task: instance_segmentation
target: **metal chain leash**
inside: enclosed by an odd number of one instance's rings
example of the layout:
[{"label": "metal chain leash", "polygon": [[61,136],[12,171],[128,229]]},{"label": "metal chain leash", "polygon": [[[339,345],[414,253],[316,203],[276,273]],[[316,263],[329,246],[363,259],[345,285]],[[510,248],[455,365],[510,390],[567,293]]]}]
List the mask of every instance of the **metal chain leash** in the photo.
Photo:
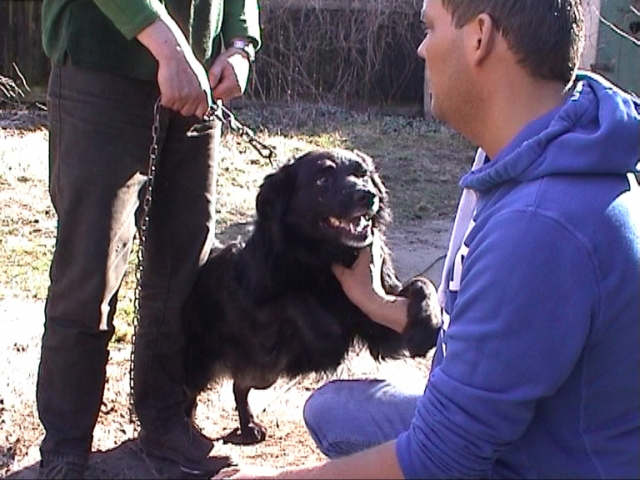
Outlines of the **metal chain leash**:
[{"label": "metal chain leash", "polygon": [[[144,260],[145,246],[148,234],[149,214],[153,193],[158,158],[159,146],[161,100],[159,97],[154,106],[152,132],[152,140],[149,153],[146,190],[142,205],[142,217],[140,227],[138,231],[138,244],[135,274],[134,313],[129,368],[129,412],[130,422],[133,428],[132,437],[139,429],[139,422],[135,413],[134,402],[134,374],[135,346],[138,326],[140,322],[140,308],[141,284],[144,267]],[[188,136],[196,136],[202,134],[207,130],[209,125],[214,119],[218,119],[221,123],[228,126],[233,133],[237,134],[273,166],[276,155],[275,149],[258,140],[253,131],[238,121],[231,111],[224,107],[221,101],[210,107],[203,118],[203,122],[197,124],[188,131]]]},{"label": "metal chain leash", "polygon": [[142,205],[142,217],[140,226],[138,232],[138,238],[137,261],[135,271],[134,315],[129,367],[129,410],[130,422],[133,427],[133,434],[139,429],[139,423],[135,412],[133,400],[134,398],[134,367],[135,347],[137,330],[140,320],[140,310],[141,282],[144,269],[144,261],[145,245],[148,233],[149,217],[149,212],[152,199],[159,150],[158,141],[160,129],[160,112],[161,104],[159,98],[154,105],[152,132],[152,140],[149,152],[149,161],[148,166],[146,190]]},{"label": "metal chain leash", "polygon": [[217,103],[209,107],[203,118],[203,122],[196,125],[190,130],[189,135],[198,135],[203,128],[207,128],[208,124],[215,119],[219,120],[222,124],[227,126],[232,132],[240,136],[240,138],[251,146],[262,157],[267,159],[273,168],[276,155],[276,152],[274,148],[266,144],[258,139],[253,131],[238,121],[232,112],[222,104],[219,100]]}]

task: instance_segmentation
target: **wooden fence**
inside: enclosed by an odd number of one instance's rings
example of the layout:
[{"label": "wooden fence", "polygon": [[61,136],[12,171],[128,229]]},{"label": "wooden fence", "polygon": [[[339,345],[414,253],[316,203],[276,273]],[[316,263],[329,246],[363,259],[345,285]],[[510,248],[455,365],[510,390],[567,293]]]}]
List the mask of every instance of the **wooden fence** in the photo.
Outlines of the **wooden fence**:
[{"label": "wooden fence", "polygon": [[[400,104],[421,106],[423,97],[424,65],[414,52],[422,34],[419,16],[421,0],[261,0],[261,5],[264,45],[260,52],[248,93],[249,98],[286,101],[318,101],[341,104]],[[50,66],[41,46],[41,12],[42,0],[0,0],[0,74],[16,80],[23,74],[29,87],[42,90],[46,85]]]},{"label": "wooden fence", "polygon": [[42,0],[0,0],[0,74],[10,78],[17,79],[23,75],[29,86],[42,87],[46,85],[49,69],[49,62],[43,51],[41,43],[41,12]]}]

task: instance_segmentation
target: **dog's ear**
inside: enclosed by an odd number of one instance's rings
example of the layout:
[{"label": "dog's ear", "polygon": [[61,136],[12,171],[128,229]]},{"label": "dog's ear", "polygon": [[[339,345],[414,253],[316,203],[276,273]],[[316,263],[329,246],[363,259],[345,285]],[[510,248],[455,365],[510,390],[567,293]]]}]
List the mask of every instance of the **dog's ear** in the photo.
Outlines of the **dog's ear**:
[{"label": "dog's ear", "polygon": [[282,218],[286,213],[293,193],[295,189],[296,174],[292,162],[281,167],[276,171],[266,176],[259,190],[256,200],[256,207],[257,217],[259,221],[267,222],[276,221]]}]

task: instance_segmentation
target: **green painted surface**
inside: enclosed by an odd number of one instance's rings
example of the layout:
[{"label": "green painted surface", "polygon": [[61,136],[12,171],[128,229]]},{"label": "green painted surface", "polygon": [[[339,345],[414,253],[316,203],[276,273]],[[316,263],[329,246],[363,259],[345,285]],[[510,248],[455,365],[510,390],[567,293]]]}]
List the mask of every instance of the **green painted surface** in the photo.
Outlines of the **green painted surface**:
[{"label": "green painted surface", "polygon": [[624,89],[629,90],[640,96],[640,0],[602,0],[600,10],[602,18],[600,22],[598,38],[598,46],[596,58],[596,63],[591,66],[593,70],[602,74],[611,81]]}]

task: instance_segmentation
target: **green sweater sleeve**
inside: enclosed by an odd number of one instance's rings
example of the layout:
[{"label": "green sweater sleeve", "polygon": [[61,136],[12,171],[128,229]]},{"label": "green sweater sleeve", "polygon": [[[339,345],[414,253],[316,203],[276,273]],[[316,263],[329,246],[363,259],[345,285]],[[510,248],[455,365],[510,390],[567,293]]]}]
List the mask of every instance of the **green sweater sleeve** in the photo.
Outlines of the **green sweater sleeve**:
[{"label": "green sweater sleeve", "polygon": [[93,0],[99,9],[111,20],[119,31],[129,40],[133,38],[145,28],[155,21],[162,13],[166,13],[164,5],[158,0]]},{"label": "green sweater sleeve", "polygon": [[254,43],[257,50],[261,46],[261,34],[259,18],[259,11],[258,0],[224,0],[224,19],[222,27],[222,35],[226,42],[233,38],[242,37],[251,39]]}]

